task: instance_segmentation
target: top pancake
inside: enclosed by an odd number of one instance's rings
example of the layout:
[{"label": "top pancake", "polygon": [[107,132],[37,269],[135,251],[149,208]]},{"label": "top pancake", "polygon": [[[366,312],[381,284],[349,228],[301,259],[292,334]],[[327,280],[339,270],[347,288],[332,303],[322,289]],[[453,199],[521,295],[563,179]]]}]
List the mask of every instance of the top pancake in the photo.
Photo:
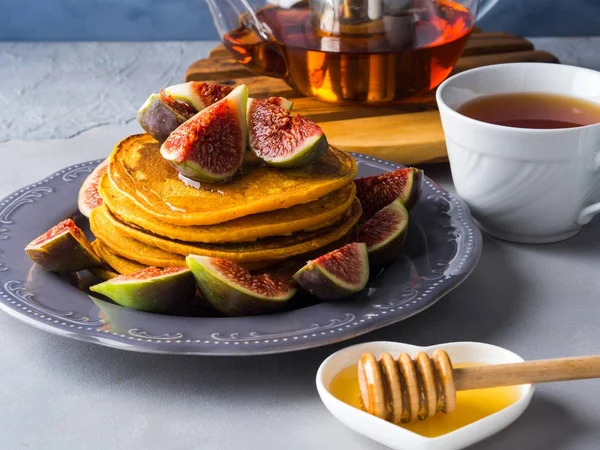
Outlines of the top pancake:
[{"label": "top pancake", "polygon": [[357,164],[351,156],[332,147],[314,163],[295,169],[281,169],[265,166],[257,160],[245,162],[242,174],[235,176],[229,183],[204,183],[198,188],[187,185],[179,179],[178,174],[160,155],[160,144],[147,134],[131,136],[120,142],[112,152],[108,172],[113,186],[133,200],[145,212],[162,221],[178,225],[210,225],[224,222],[253,214],[281,209],[313,201],[350,183],[357,173]]}]

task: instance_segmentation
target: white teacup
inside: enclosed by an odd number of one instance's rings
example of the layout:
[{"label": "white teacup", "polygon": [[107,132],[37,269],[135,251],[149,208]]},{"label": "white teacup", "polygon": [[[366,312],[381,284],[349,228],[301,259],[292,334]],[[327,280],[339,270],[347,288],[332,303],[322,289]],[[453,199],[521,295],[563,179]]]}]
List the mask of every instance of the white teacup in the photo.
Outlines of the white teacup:
[{"label": "white teacup", "polygon": [[583,98],[600,104],[600,73],[587,69],[557,64],[533,63],[513,63],[478,68],[455,75],[441,84],[437,91],[436,97],[442,121],[453,179],[457,192],[467,203],[482,229],[493,236],[510,241],[526,243],[546,243],[560,241],[574,236],[600,209],[600,154],[600,124],[564,129],[529,129],[500,126],[471,119],[457,112],[458,108],[466,102],[480,96],[505,93],[532,92],[557,94]]}]

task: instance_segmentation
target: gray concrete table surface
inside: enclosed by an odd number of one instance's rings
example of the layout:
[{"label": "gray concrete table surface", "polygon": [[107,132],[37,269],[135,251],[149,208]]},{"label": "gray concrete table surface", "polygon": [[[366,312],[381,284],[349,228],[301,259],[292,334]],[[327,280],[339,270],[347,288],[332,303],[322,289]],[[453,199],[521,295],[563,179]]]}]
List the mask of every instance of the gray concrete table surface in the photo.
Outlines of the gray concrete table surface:
[{"label": "gray concrete table surface", "polygon": [[[529,359],[600,353],[600,220],[594,220],[580,235],[566,242],[541,246],[516,245],[485,237],[483,255],[477,268],[467,281],[432,308],[408,320],[341,344],[289,354],[255,357],[195,357],[139,354],[97,346],[52,335],[28,326],[5,314],[0,314],[0,449],[281,449],[381,449],[378,445],[337,423],[320,402],[313,382],[317,367],[326,356],[347,345],[372,340],[396,340],[422,345],[461,340],[481,341],[504,346]],[[171,43],[0,44],[0,197],[68,165],[105,156],[120,138],[139,131],[134,112],[150,92],[181,80],[186,66],[206,53],[215,42]],[[529,409],[513,426],[471,449],[596,450],[600,447],[600,380],[540,385]],[[537,47],[552,51],[565,63],[600,69],[600,38],[533,39]],[[447,165],[427,167],[427,174],[447,188],[452,188]]]}]

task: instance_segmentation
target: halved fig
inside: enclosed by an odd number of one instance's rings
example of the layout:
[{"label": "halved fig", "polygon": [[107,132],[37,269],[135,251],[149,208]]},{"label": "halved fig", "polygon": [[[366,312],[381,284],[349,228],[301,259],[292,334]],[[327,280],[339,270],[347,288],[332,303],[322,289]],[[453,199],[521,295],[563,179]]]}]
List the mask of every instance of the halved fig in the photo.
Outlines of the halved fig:
[{"label": "halved fig", "polygon": [[248,97],[248,91],[246,85],[240,85],[231,92],[228,96],[200,112],[173,131],[161,147],[161,155],[172,164],[175,169],[185,176],[194,180],[214,182],[227,180],[235,174],[242,164],[247,144],[246,115],[246,105]]},{"label": "halved fig", "polygon": [[229,86],[220,84],[210,84],[205,82],[191,81],[184,83],[175,85],[165,88],[165,93],[178,101],[187,103],[191,106],[198,112],[224,98],[232,92],[233,88]]},{"label": "halved fig", "polygon": [[99,194],[98,190],[98,186],[101,176],[107,171],[110,158],[107,158],[97,166],[85,179],[78,193],[78,208],[82,215],[88,218],[92,210],[102,204],[102,199]]},{"label": "halved fig", "polygon": [[28,244],[25,248],[25,252],[33,261],[49,271],[56,272],[74,272],[103,265],[95,254],[83,231],[70,218],[61,222]]},{"label": "halved fig", "polygon": [[177,100],[161,91],[160,93],[150,95],[137,113],[137,119],[142,128],[150,135],[159,142],[164,142],[173,130],[195,115],[197,111],[187,103]]},{"label": "halved fig", "polygon": [[286,281],[275,278],[268,274],[253,275],[250,271],[228,260],[195,255],[189,255],[185,260],[193,273],[203,297],[217,310],[229,316],[245,316],[269,313],[281,309],[294,295],[296,290]]},{"label": "halved fig", "polygon": [[370,266],[377,266],[390,263],[398,257],[405,240],[408,228],[409,218],[409,214],[400,199],[396,199],[391,203],[380,210],[370,219],[359,228],[358,241],[366,243],[369,259]]},{"label": "halved fig", "polygon": [[166,268],[148,267],[133,273],[115,277],[89,288],[93,292],[101,294],[109,298],[119,305],[137,310],[149,312],[166,312],[193,299],[195,294],[195,287],[194,278],[190,270],[186,267],[172,267]]},{"label": "halved fig", "polygon": [[378,211],[398,198],[402,201],[406,209],[410,210],[418,201],[422,193],[423,185],[423,172],[415,168],[403,168],[373,176],[359,178],[354,181],[357,188],[357,197],[360,201],[363,208],[363,215],[361,220],[365,221],[369,219]]},{"label": "halved fig", "polygon": [[297,167],[308,164],[321,156],[328,147],[328,142],[321,128],[315,123],[299,115],[292,116],[289,110],[291,106],[287,100],[280,97],[275,97],[267,99],[249,99],[247,113],[249,140],[250,147],[256,155],[269,165],[278,167],[289,168]]},{"label": "halved fig", "polygon": [[369,277],[369,262],[366,244],[354,242],[332,251],[309,262],[293,276],[294,280],[307,291],[318,298],[326,300],[339,299],[351,295],[364,289]]}]

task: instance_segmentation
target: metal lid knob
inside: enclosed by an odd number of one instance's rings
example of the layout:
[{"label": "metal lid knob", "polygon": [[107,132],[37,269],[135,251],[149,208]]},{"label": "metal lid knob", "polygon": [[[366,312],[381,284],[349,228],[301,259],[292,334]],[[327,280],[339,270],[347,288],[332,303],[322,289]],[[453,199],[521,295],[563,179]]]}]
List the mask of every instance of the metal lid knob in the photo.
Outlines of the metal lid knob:
[{"label": "metal lid knob", "polygon": [[310,0],[310,7],[313,13],[317,27],[321,32],[336,34],[349,33],[353,34],[357,32],[360,34],[377,32],[383,16],[383,0]]}]

